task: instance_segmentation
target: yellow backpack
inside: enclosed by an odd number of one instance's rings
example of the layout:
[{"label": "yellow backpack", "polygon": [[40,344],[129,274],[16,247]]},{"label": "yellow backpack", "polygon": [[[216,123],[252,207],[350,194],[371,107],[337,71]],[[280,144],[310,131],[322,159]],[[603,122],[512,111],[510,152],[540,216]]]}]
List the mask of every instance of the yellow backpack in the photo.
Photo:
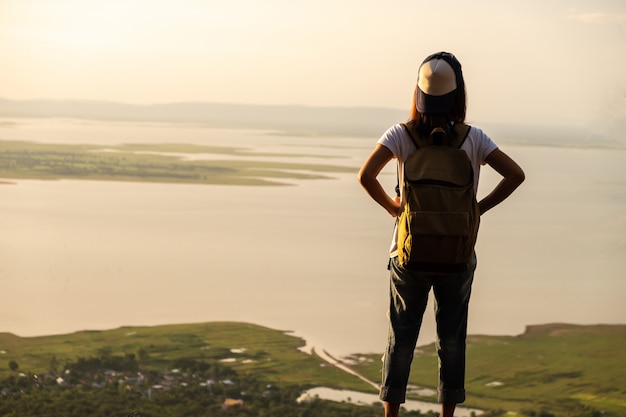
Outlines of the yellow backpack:
[{"label": "yellow backpack", "polygon": [[440,128],[434,129],[428,137],[422,137],[412,123],[405,123],[404,127],[417,149],[404,163],[403,192],[405,204],[404,209],[398,220],[398,258],[401,265],[411,270],[435,273],[457,273],[466,270],[472,257],[480,223],[480,216],[473,183],[474,177],[471,162],[466,152],[460,149],[470,130],[470,126],[457,122],[449,133]]}]

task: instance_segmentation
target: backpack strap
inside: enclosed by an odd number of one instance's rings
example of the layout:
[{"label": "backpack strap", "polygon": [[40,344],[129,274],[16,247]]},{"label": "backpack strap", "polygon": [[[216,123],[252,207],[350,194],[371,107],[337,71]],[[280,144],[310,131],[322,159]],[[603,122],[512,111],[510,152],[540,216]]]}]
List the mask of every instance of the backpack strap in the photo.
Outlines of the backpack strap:
[{"label": "backpack strap", "polygon": [[462,123],[456,122],[453,129],[456,133],[455,137],[449,145],[456,148],[460,148],[468,137],[471,127],[471,126],[461,122]]},{"label": "backpack strap", "polygon": [[[413,134],[412,130],[408,125],[407,123],[401,123],[402,126],[412,142],[418,150],[420,146],[417,139]],[[400,187],[400,161],[398,161],[397,168],[397,182],[395,188],[396,196],[399,197],[401,196]]]},{"label": "backpack strap", "polygon": [[[416,147],[419,150],[420,146],[418,142],[418,137],[414,136],[414,132],[412,131],[411,127],[409,127],[408,123],[404,123],[400,124],[402,125],[410,139]],[[424,146],[424,144],[421,145]]]}]

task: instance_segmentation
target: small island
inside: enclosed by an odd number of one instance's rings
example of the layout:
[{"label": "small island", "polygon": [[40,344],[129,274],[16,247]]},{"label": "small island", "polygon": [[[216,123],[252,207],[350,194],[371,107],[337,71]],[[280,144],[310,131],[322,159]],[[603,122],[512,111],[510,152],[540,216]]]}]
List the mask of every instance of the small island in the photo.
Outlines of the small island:
[{"label": "small island", "polygon": [[[271,154],[254,152],[246,148],[208,146],[185,144],[130,144],[109,146],[91,145],[49,144],[21,141],[3,141],[0,150],[0,178],[7,180],[26,179],[57,180],[61,179],[199,184],[230,185],[254,185],[271,186],[288,185],[298,180],[330,179],[332,174],[353,173],[358,169],[339,165],[300,163],[296,159],[307,156],[332,159],[328,156],[293,154]],[[277,161],[261,160],[270,157]]]}]

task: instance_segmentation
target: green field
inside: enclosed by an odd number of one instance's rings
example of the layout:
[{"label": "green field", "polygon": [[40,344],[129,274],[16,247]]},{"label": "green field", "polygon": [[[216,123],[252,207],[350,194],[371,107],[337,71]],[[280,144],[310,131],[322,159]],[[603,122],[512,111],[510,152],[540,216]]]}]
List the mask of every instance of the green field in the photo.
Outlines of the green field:
[{"label": "green field", "polygon": [[321,385],[365,390],[368,385],[312,355],[297,350],[305,341],[280,331],[243,323],[217,322],[213,323],[146,327],[126,327],[105,331],[84,331],[71,334],[24,338],[4,333],[0,335],[0,355],[6,362],[0,370],[0,414],[4,417],[76,416],[111,417],[132,416],[137,417],[260,416],[312,417],[320,414],[329,417],[347,416],[357,408],[363,417],[377,417],[380,407],[362,407],[319,400],[297,403],[297,399],[306,388]]},{"label": "green field", "polygon": [[[470,336],[468,340],[467,399],[465,405],[487,411],[493,416],[515,415],[524,416],[593,416],[600,412],[607,416],[626,416],[626,325],[574,326],[576,325],[556,325],[532,326],[521,336]],[[225,361],[241,375],[253,375],[276,384],[306,386],[323,386],[372,392],[372,387],[354,376],[329,365],[317,356],[301,352],[297,348],[304,346],[304,341],[285,332],[245,323],[216,322],[214,323],[169,325],[149,327],[126,327],[103,331],[84,331],[71,334],[24,338],[5,333],[0,334],[0,351],[6,365],[0,368],[0,379],[22,372],[45,374],[51,372],[52,364],[61,364],[106,353],[110,355],[136,355],[143,369],[164,370],[179,360],[212,361]],[[417,386],[432,388],[436,386],[437,362],[433,345],[420,347],[416,353],[410,383]],[[380,372],[380,355],[353,355],[359,359],[351,368],[374,381],[378,381]],[[18,368],[10,369],[9,362],[17,364]],[[429,402],[433,397],[422,397]]]},{"label": "green field", "polygon": [[[112,355],[134,354],[143,358],[140,364],[148,369],[163,370],[176,360],[185,359],[212,361],[235,359],[229,366],[241,372],[262,374],[264,378],[277,383],[321,385],[336,387],[348,387],[359,390],[367,390],[369,385],[335,368],[327,365],[320,358],[298,351],[298,347],[304,346],[304,341],[280,331],[243,323],[216,322],[204,324],[190,324],[149,327],[126,327],[105,331],[84,331],[71,334],[24,338],[0,332],[0,350],[6,362],[13,360],[17,362],[20,370],[35,373],[47,373],[53,359],[60,364],[77,359],[96,356],[105,351]],[[0,367],[0,379],[12,373],[8,366]],[[232,353],[230,349],[241,350],[241,353]]]},{"label": "green field", "polygon": [[[541,326],[532,326],[523,334],[515,337],[499,336],[469,336],[468,341],[467,356],[466,387],[468,395],[466,404],[471,407],[521,412],[547,410],[557,416],[576,416],[576,411],[585,407],[600,411],[609,411],[619,416],[626,416],[626,325],[582,326],[553,324]],[[421,346],[415,356],[410,383],[418,386],[436,388],[437,362],[435,345]],[[378,365],[365,362],[356,369],[371,378],[376,378],[380,371]]]},{"label": "green field", "polygon": [[[356,168],[327,164],[317,164],[297,163],[298,158],[309,157],[332,159],[332,157],[315,155],[256,153],[244,148],[207,146],[183,144],[131,144],[111,146],[52,144],[17,141],[0,141],[0,179],[78,179],[118,181],[234,185],[285,185],[294,180],[330,178],[333,173],[356,173]],[[207,153],[213,158],[192,160],[184,157]],[[285,162],[270,162],[257,159],[271,157],[279,160],[284,158]]]}]

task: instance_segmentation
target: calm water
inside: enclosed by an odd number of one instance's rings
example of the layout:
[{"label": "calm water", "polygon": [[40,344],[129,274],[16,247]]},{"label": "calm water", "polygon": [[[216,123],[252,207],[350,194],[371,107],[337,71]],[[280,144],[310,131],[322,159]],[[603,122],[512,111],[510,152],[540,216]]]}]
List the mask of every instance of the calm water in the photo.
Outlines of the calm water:
[{"label": "calm water", "polygon": [[[339,390],[322,387],[317,387],[305,391],[296,401],[303,402],[317,397],[323,399],[341,402],[343,401],[361,405],[371,405],[373,404],[380,405],[380,401],[377,394],[370,394],[356,391],[346,390]],[[408,400],[402,404],[402,408],[408,411],[418,411],[425,413],[429,411],[434,412],[439,412],[441,407],[440,405],[433,402],[428,402],[412,400]],[[459,406],[455,410],[455,415],[459,417],[469,417],[473,415],[480,415],[481,411],[477,409],[472,409]]]},{"label": "calm water", "polygon": [[[15,185],[0,185],[0,290],[4,296],[0,309],[0,330],[26,336],[133,325],[147,325],[224,320],[247,321],[293,332],[335,354],[382,352],[386,336],[387,282],[386,261],[393,220],[365,196],[352,175],[337,175],[331,180],[300,181],[289,187],[242,187],[78,181],[17,181]],[[527,181],[514,197],[484,217],[477,249],[479,260],[471,307],[470,334],[520,334],[526,325],[552,322],[585,323],[626,323],[626,309],[621,298],[626,288],[626,151],[620,150],[545,148],[503,146],[527,171]],[[25,120],[16,125],[2,124],[0,138],[65,143],[143,143],[176,142],[245,147],[264,152],[319,155],[296,159],[358,167],[374,145],[375,139],[280,137],[259,132],[223,131],[191,127]],[[435,336],[430,308],[419,343],[429,343]],[[480,193],[497,179],[485,169]],[[391,190],[395,181],[395,171],[386,171],[383,180]]]}]

